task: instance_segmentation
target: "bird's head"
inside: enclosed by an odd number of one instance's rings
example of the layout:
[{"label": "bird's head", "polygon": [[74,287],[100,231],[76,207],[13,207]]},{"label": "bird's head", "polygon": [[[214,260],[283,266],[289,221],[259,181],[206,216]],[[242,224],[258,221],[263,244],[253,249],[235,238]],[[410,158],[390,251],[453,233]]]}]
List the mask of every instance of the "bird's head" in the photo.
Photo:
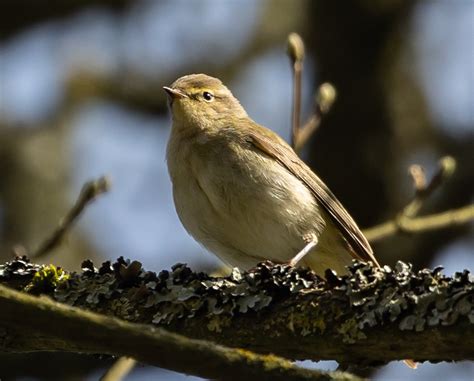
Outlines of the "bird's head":
[{"label": "bird's head", "polygon": [[202,74],[190,74],[177,79],[170,87],[163,87],[169,97],[169,101],[174,123],[186,126],[194,126],[202,129],[217,128],[224,123],[231,123],[234,118],[246,118],[247,114],[239,102],[230,91],[219,79]]}]

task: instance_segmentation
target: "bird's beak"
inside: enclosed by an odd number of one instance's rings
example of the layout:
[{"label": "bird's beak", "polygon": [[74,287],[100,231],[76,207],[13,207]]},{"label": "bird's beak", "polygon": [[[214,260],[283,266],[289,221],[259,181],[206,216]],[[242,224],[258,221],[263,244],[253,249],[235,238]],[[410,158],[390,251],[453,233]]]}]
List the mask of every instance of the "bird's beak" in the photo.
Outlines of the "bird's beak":
[{"label": "bird's beak", "polygon": [[171,99],[184,98],[188,98],[188,95],[187,95],[183,92],[181,90],[172,88],[165,86],[163,88],[167,93],[170,98]]}]

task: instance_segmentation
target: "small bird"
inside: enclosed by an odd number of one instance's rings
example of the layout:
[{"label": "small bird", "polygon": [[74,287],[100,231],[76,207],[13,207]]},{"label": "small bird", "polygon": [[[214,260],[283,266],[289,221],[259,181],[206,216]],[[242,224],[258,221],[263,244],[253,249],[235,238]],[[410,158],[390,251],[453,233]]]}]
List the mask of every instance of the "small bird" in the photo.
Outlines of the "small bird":
[{"label": "small bird", "polygon": [[169,103],[172,114],[172,129],[167,148],[167,164],[173,187],[173,197],[178,216],[185,228],[195,239],[229,265],[247,270],[264,260],[308,267],[322,276],[328,267],[340,274],[346,272],[346,267],[354,258],[372,262],[379,267],[370,245],[350,215],[319,177],[301,160],[290,146],[277,134],[253,121],[238,101],[220,80],[203,74],[191,74],[179,78],[169,87],[163,87],[169,96]]},{"label": "small bird", "polygon": [[[268,260],[278,263],[307,266],[321,276],[329,268],[342,275],[353,258],[372,262],[379,265],[367,240],[347,211],[323,182],[297,155],[291,147],[277,134],[253,121],[238,101],[220,80],[203,74],[190,74],[177,79],[171,86],[163,89],[168,93],[173,122],[167,149],[167,163],[173,187],[173,196],[178,215],[185,228],[195,239],[229,265],[246,270],[253,268],[261,261]],[[416,368],[414,360],[404,360],[409,367]]]}]

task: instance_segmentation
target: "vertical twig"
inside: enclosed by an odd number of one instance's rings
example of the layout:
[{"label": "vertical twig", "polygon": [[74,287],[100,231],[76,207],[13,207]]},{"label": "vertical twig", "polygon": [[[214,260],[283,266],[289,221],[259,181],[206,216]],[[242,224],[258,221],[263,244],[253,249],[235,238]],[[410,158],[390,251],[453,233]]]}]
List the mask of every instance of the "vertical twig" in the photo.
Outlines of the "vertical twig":
[{"label": "vertical twig", "polygon": [[305,54],[305,50],[303,41],[299,35],[295,33],[291,33],[288,37],[287,44],[287,53],[291,61],[293,78],[293,95],[292,122],[291,145],[297,154],[298,154],[309,139],[319,126],[323,115],[329,111],[336,98],[336,89],[329,83],[323,83],[318,89],[315,101],[315,109],[313,113],[304,125],[301,125],[302,82],[303,62]]},{"label": "vertical twig", "polygon": [[288,36],[287,47],[287,52],[292,65],[293,77],[293,98],[292,121],[292,126],[291,143],[292,147],[295,147],[298,137],[300,127],[301,113],[301,88],[304,53],[304,43],[300,36],[296,33],[292,33]]}]

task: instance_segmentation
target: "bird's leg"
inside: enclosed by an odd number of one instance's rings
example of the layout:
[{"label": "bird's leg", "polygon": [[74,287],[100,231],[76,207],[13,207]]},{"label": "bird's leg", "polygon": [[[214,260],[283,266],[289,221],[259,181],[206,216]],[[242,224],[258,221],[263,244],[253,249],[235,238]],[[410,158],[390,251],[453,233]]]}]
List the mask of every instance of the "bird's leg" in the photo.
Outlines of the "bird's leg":
[{"label": "bird's leg", "polygon": [[308,238],[310,239],[305,239],[307,242],[306,246],[299,252],[290,260],[289,265],[293,267],[297,265],[297,264],[317,245],[318,241],[317,237],[313,236],[313,235]]}]

